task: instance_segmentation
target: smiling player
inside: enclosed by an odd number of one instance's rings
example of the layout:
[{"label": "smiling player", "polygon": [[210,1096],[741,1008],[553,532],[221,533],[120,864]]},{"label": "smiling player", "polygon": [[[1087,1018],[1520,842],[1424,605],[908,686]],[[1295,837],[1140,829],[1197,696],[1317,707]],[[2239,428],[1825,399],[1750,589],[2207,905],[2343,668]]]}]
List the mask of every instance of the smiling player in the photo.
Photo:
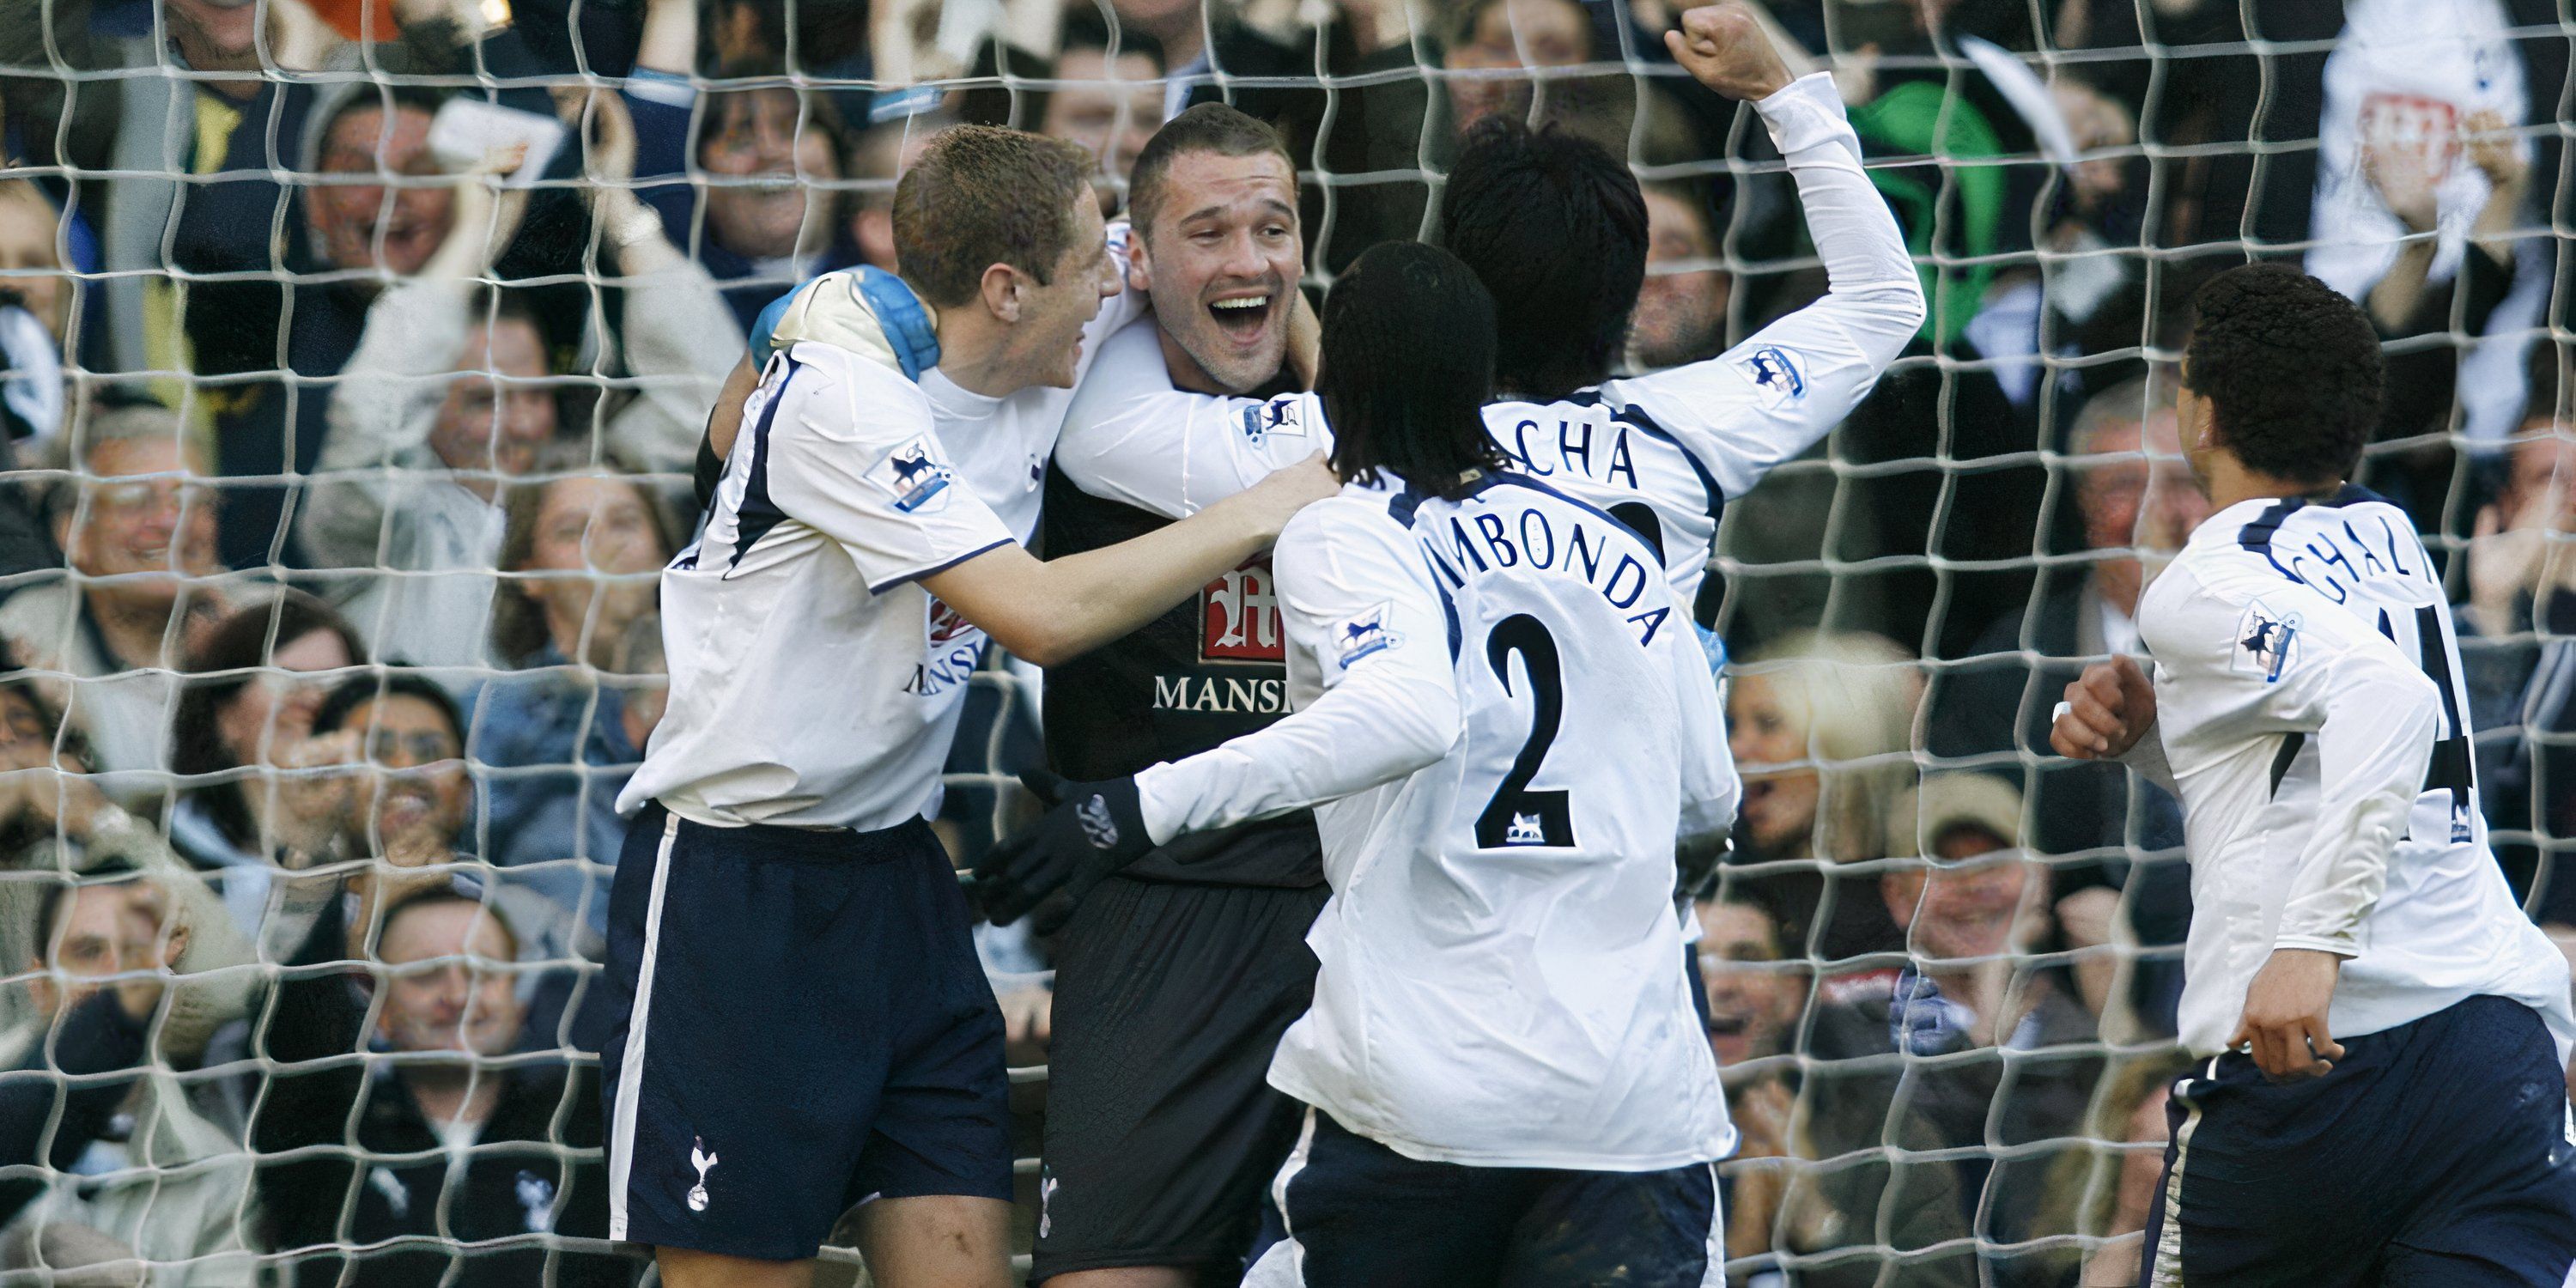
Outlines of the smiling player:
[{"label": "smiling player", "polygon": [[1287,1235],[1249,1270],[1249,1285],[1721,1283],[1714,1166],[1733,1142],[1714,1062],[1675,959],[1683,941],[1670,907],[1676,839],[1725,830],[1736,796],[1712,683],[1652,547],[1612,517],[1508,467],[1479,415],[1494,356],[1491,297],[1455,256],[1413,243],[1387,243],[1364,252],[1328,297],[1319,398],[1341,428],[1333,466],[1351,486],[1291,524],[1276,554],[1295,713],[1211,750],[1106,781],[1068,784],[1062,805],[979,867],[994,918],[1051,924],[1110,873],[1192,834],[1313,808],[1334,893],[1308,938],[1321,962],[1312,1006],[1281,1039],[1267,1081],[1305,1106],[1298,1144],[1270,1187]]},{"label": "smiling player", "polygon": [[[700,538],[664,570],[661,608],[671,681],[669,708],[618,805],[633,818],[611,897],[607,989],[624,1018],[601,1057],[610,1105],[611,1238],[654,1246],[664,1282],[678,1288],[808,1283],[820,1241],[852,1203],[874,1281],[892,1288],[997,1288],[1005,1282],[1012,1169],[1001,1019],[968,933],[969,911],[926,819],[984,633],[1026,658],[1056,661],[1125,633],[1267,545],[1290,513],[1331,486],[1320,467],[1288,471],[1225,509],[1111,549],[1039,564],[963,477],[939,431],[929,389],[849,349],[806,341],[773,356],[747,402]],[[961,127],[937,139],[896,189],[895,236],[905,282],[937,312],[936,339],[960,390],[997,402],[1072,381],[1080,336],[1116,287],[1081,149],[1017,131]]]}]

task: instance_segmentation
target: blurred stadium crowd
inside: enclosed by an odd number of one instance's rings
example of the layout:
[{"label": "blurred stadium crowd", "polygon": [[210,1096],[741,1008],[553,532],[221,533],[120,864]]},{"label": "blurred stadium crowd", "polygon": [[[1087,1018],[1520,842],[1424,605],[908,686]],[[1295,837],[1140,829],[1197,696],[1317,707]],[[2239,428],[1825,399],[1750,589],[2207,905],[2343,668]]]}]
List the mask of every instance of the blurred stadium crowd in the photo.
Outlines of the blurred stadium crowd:
[{"label": "blurred stadium crowd", "polygon": [[[922,139],[953,121],[1015,124],[1090,147],[1107,213],[1143,141],[1185,104],[1220,98],[1281,126],[1301,162],[1311,286],[1373,244],[1433,228],[1446,158],[1474,119],[1508,111],[1605,141],[1646,183],[1654,249],[1628,360],[1645,370],[1706,358],[1822,289],[1788,182],[1761,129],[1667,64],[1665,0],[0,0],[0,453],[0,1027],[0,1277],[51,1267],[58,1283],[631,1283],[642,1269],[607,1246],[595,1055],[606,1021],[588,1001],[621,826],[610,807],[661,711],[655,572],[689,538],[686,475],[703,420],[759,309],[803,278],[864,262],[892,269],[891,184]],[[2138,649],[2138,592],[2207,511],[2177,450],[2173,362],[2192,285],[2249,255],[2288,257],[2365,304],[2387,341],[2391,396],[2361,479],[2414,513],[2461,612],[2488,826],[2533,917],[2576,946],[2576,459],[2559,215],[2569,34],[2548,0],[1771,0],[1779,40],[1835,74],[1926,281],[1932,314],[1910,352],[1824,446],[1727,509],[1721,542],[1732,739],[1748,791],[1725,883],[1700,911],[1712,1030],[1746,1146],[1725,1172],[1732,1277],[1756,1284],[2124,1284],[2156,1177],[2189,888],[2177,803],[2121,769],[2047,754],[2049,708],[2086,660]],[[954,751],[941,835],[967,863],[1020,808],[1006,777],[1040,758],[1030,671],[996,659]],[[1021,1061],[1045,1062],[1047,944],[996,932],[984,944]]]}]

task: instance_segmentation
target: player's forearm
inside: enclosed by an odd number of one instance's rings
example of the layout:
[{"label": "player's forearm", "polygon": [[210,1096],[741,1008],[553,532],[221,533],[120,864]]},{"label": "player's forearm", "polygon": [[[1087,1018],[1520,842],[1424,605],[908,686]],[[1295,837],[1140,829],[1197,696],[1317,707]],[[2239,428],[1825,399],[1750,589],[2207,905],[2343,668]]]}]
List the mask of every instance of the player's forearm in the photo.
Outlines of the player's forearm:
[{"label": "player's forearm", "polygon": [[1847,416],[1917,333],[1926,314],[1922,289],[1893,216],[1861,167],[1859,146],[1827,76],[1804,77],[1757,104],[1796,181],[1810,234],[1824,261],[1829,281],[1826,295],[1773,323],[1717,358],[1615,383],[1605,394],[1647,409],[1704,466],[1727,497],[1743,496],[1772,468],[1805,452]]},{"label": "player's forearm", "polygon": [[1045,562],[1043,592],[1031,599],[1026,623],[1004,647],[1042,667],[1058,665],[1135,631],[1217,578],[1270,547],[1285,516],[1251,492],[1218,503],[1191,518],[1123,543]]},{"label": "player's forearm", "polygon": [[1885,201],[1862,168],[1860,145],[1828,74],[1816,72],[1756,104],[1795,181],[1809,232],[1828,274],[1828,295],[1802,312],[1836,323],[1862,355],[1881,368],[1893,360],[1921,327],[1927,309],[1922,289],[1901,231]]},{"label": "player's forearm", "polygon": [[1149,833],[1158,845],[1188,833],[1226,827],[1313,807],[1400,779],[1440,760],[1462,735],[1462,717],[1454,689],[1440,683],[1407,683],[1410,674],[1386,665],[1357,673],[1301,711],[1200,754],[1150,767],[1138,775],[1139,800]]},{"label": "player's forearm", "polygon": [[1087,373],[1054,453],[1055,467],[1085,493],[1177,520],[1252,486],[1272,471],[1329,446],[1329,438],[1303,401],[1274,421],[1273,408],[1259,400],[1199,393],[1175,387],[1160,346],[1131,329],[1111,338]]},{"label": "player's forearm", "polygon": [[2351,956],[2360,952],[2359,929],[2383,892],[2394,845],[2409,829],[2411,811],[2422,789],[2438,725],[2439,694],[2420,673],[2399,671],[2336,685],[2317,735],[2322,790],[2315,824],[2299,856],[2274,940],[2275,948],[2308,948]]}]

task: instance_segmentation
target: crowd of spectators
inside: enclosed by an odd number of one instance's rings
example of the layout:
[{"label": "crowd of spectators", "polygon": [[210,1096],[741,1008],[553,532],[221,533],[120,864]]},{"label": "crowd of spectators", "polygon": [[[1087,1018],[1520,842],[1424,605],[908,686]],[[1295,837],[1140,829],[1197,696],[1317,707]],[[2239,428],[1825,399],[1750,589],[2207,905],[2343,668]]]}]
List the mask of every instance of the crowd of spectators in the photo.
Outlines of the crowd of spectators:
[{"label": "crowd of spectators", "polygon": [[[1664,62],[1676,0],[875,0],[0,0],[0,937],[0,1267],[152,1284],[633,1282],[640,1268],[607,1246],[595,1055],[608,1022],[591,998],[622,827],[612,807],[663,707],[655,574],[691,537],[685,477],[705,415],[761,307],[814,273],[892,262],[891,185],[930,134],[960,120],[1020,125],[1082,144],[1110,215],[1143,142],[1188,103],[1221,98],[1280,126],[1299,162],[1313,288],[1372,244],[1431,229],[1459,132],[1495,112],[1583,134],[1630,158],[1645,187],[1652,253],[1626,360],[1639,371],[1709,358],[1822,289],[1790,187],[1761,130]],[[2533,916],[2576,949],[2576,402],[2553,221],[2567,34],[2546,0],[2044,0],[1771,0],[1763,9],[1795,66],[1832,71],[1926,281],[1932,311],[1912,349],[1831,439],[1727,506],[1716,578],[1744,811],[1698,947],[1744,1151],[1723,1169],[1734,1279],[1759,1284],[2130,1283],[2159,1153],[2190,886],[2176,801],[2120,767],[2051,757],[2049,710],[2086,661],[2137,651],[2139,593],[2210,511],[2182,459],[2173,406],[2191,286],[2249,254],[2291,257],[2363,304],[2387,340],[2392,391],[2361,479],[2415,514],[2457,603],[2487,829]],[[956,750],[939,834],[970,861],[1013,807],[996,783],[1038,757],[1031,673],[994,658]],[[1017,1060],[1045,1059],[1045,943],[986,934]]]}]

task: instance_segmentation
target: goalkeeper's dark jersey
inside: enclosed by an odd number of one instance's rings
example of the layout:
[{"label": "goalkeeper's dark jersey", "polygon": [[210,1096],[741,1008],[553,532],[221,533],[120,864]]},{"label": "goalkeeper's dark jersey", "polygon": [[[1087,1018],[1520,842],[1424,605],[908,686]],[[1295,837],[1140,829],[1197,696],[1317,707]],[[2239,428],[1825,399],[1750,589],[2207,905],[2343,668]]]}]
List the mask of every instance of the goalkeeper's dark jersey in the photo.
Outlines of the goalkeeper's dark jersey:
[{"label": "goalkeeper's dark jersey", "polygon": [[[1047,749],[1053,768],[1071,778],[1096,779],[1131,774],[1158,762],[1181,759],[1268,724],[1287,712],[1283,640],[1269,561],[1266,556],[1209,584],[1190,600],[1135,633],[1046,672],[1044,709]],[[1301,887],[1321,883],[1320,847],[1310,812],[1300,813],[1181,840],[1133,864],[1124,874],[1145,879],[1200,883]],[[1159,515],[1089,495],[1050,468],[1044,505],[1043,548],[1049,559],[1123,542],[1171,522]]]}]

